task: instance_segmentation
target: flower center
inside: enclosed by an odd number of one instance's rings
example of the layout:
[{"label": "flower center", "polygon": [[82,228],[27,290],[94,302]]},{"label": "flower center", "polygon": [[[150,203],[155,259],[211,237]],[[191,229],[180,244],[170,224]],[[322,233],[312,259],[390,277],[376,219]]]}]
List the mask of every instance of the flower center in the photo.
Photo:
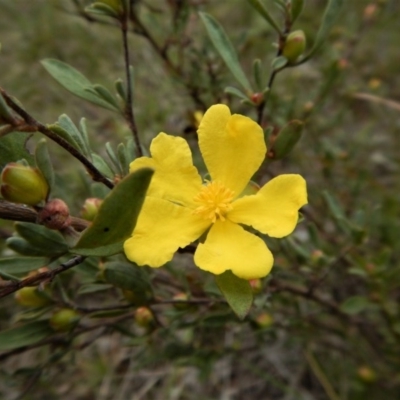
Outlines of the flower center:
[{"label": "flower center", "polygon": [[195,196],[194,201],[199,206],[194,211],[194,213],[199,215],[206,219],[210,219],[214,223],[218,218],[224,221],[226,213],[232,209],[231,203],[234,197],[234,192],[217,181],[213,181],[204,185],[199,194]]}]

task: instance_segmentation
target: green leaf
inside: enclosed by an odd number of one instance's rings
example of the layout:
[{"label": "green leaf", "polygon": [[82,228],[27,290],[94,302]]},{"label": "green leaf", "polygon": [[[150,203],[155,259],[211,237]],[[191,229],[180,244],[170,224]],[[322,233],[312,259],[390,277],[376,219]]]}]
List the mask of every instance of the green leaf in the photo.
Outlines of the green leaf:
[{"label": "green leaf", "polygon": [[86,154],[87,148],[83,136],[69,116],[65,114],[62,114],[59,118],[57,122],[57,125],[61,127],[72,139],[73,142],[76,143],[75,147],[82,153],[88,155]]},{"label": "green leaf", "polygon": [[358,314],[368,308],[371,304],[369,300],[366,297],[362,296],[353,296],[351,297],[346,299],[340,306],[340,310],[345,313],[350,315],[354,315]]},{"label": "green leaf", "polygon": [[48,258],[28,257],[10,257],[6,258],[0,259],[0,271],[2,272],[19,275],[24,274],[37,269],[48,264]]},{"label": "green leaf", "polygon": [[262,1],[258,0],[248,0],[248,1],[258,12],[276,31],[280,36],[282,34],[281,30],[278,25],[268,11],[265,5],[260,2]]},{"label": "green leaf", "polygon": [[92,14],[100,15],[114,18],[118,19],[119,15],[117,11],[110,6],[106,4],[100,2],[96,2],[92,4],[85,8],[85,11]]},{"label": "green leaf", "polygon": [[321,47],[327,38],[330,31],[335,22],[344,1],[345,0],[330,0],[327,6],[318,32],[313,46],[310,51],[297,65],[303,63],[311,58]]},{"label": "green leaf", "polygon": [[274,58],[271,64],[273,70],[280,70],[284,68],[288,63],[288,59],[286,57],[282,56],[277,56],[279,57]]},{"label": "green leaf", "polygon": [[44,226],[32,223],[24,222],[18,222],[15,224],[15,228],[19,235],[27,241],[30,245],[39,250],[41,250],[46,254],[52,255],[54,256],[64,254],[68,251],[68,246],[63,237],[60,233],[54,230],[49,229]]},{"label": "green leaf", "polygon": [[81,295],[86,294],[95,293],[112,289],[114,287],[110,284],[105,284],[97,283],[99,284],[94,283],[92,284],[87,284],[83,285],[78,289],[77,294]]},{"label": "green leaf", "polygon": [[35,257],[52,256],[52,249],[49,248],[47,249],[38,248],[32,245],[24,239],[20,237],[14,236],[6,239],[6,243],[9,248],[18,253],[22,255]]},{"label": "green leaf", "polygon": [[253,62],[252,69],[253,67],[253,77],[256,84],[257,90],[260,91],[262,90],[264,86],[263,80],[263,75],[262,64],[260,59],[255,59]]},{"label": "green leaf", "polygon": [[268,157],[274,160],[278,160],[281,159],[291,152],[294,147],[301,137],[304,123],[298,120],[293,120],[283,127],[276,137],[271,147]]},{"label": "green leaf", "polygon": [[121,166],[115,153],[110,143],[108,141],[105,145],[106,151],[112,163],[121,175],[122,173],[122,171]]},{"label": "green leaf", "polygon": [[2,169],[7,163],[12,162],[16,162],[17,160],[26,159],[31,166],[33,163],[33,158],[25,148],[25,144],[28,137],[26,133],[18,132],[12,132],[0,138],[0,169]]},{"label": "green leaf", "polygon": [[251,287],[249,281],[241,279],[237,277],[230,271],[227,271],[222,274],[215,277],[218,286],[231,308],[240,319],[244,319],[251,307],[253,300],[253,296]]},{"label": "green leaf", "polygon": [[250,84],[240,65],[237,54],[229,38],[219,23],[212,17],[204,12],[200,12],[199,14],[206,28],[208,34],[214,46],[235,78],[243,87],[246,91],[253,92]]},{"label": "green leaf", "polygon": [[86,90],[87,88],[92,86],[92,83],[82,74],[77,70],[64,62],[54,59],[46,59],[41,61],[43,66],[52,77],[66,89],[75,95],[81,98],[104,108],[114,111],[119,111],[116,108],[99,96],[94,94],[95,93]]},{"label": "green leaf", "polygon": [[47,143],[46,139],[42,138],[37,144],[35,152],[35,156],[36,164],[39,169],[42,173],[47,182],[51,192],[54,185],[54,172],[52,164],[48,150]]},{"label": "green leaf", "polygon": [[293,24],[301,13],[304,5],[304,0],[292,0],[291,3],[291,14],[292,22]]},{"label": "green leaf", "polygon": [[102,174],[111,179],[115,178],[114,177],[114,173],[108,164],[102,157],[95,153],[92,153],[91,156],[93,164]]},{"label": "green leaf", "polygon": [[233,95],[243,100],[249,100],[248,96],[247,96],[240,90],[234,87],[229,86],[224,89],[224,91],[225,93]]},{"label": "green leaf", "polygon": [[112,106],[118,109],[120,108],[118,103],[117,101],[108,89],[103,86],[99,84],[96,84],[92,86],[92,87],[98,95],[102,98]]},{"label": "green leaf", "polygon": [[154,171],[148,168],[143,168],[129,175],[120,182],[109,194],[104,200],[95,219],[90,227],[85,230],[73,251],[78,254],[87,255],[104,255],[102,247],[108,246],[104,250],[106,254],[114,254],[122,248],[122,242],[132,234],[134,228],[146,194],[147,189]]},{"label": "green leaf", "polygon": [[120,143],[117,148],[118,159],[122,170],[123,176],[126,176],[129,172],[129,158],[127,150],[124,144],[122,143]]},{"label": "green leaf", "polygon": [[[3,118],[3,121],[11,122],[15,119],[14,118],[10,109],[9,108],[2,95],[0,93],[0,116],[1,117]],[[1,118],[0,119],[1,122]]]},{"label": "green leaf", "polygon": [[0,351],[10,350],[25,346],[31,345],[38,342],[43,339],[53,334],[53,331],[50,327],[47,321],[33,321],[20,326],[8,329],[4,331],[0,332]]},{"label": "green leaf", "polygon": [[104,273],[104,277],[107,282],[113,285],[130,292],[126,295],[127,299],[136,305],[142,305],[147,304],[152,299],[153,295],[148,276],[143,268],[131,263],[115,261],[116,262],[109,262],[105,264]]},{"label": "green leaf", "polygon": [[89,137],[86,124],[86,119],[82,117],[79,123],[79,128],[84,145],[85,149],[85,150],[84,154],[89,158],[90,158],[91,152],[89,140]]}]

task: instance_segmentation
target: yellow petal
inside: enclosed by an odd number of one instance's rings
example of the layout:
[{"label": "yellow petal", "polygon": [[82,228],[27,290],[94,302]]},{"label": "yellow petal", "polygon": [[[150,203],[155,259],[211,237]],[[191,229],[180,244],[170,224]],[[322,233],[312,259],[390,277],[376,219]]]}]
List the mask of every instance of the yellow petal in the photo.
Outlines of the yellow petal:
[{"label": "yellow petal", "polygon": [[204,243],[199,244],[194,257],[195,264],[202,269],[218,275],[230,269],[237,276],[244,279],[254,279],[266,276],[271,270],[273,263],[273,256],[263,241],[258,237],[244,230],[242,227],[227,220],[223,222],[219,220],[212,226]]},{"label": "yellow petal", "polygon": [[237,200],[232,204],[233,209],[226,215],[231,221],[251,226],[257,230],[272,237],[280,238],[289,235],[295,228],[298,221],[298,211],[303,205],[307,204],[307,197],[306,182],[300,175],[292,174],[278,176],[270,181],[259,190],[256,195],[245,196]]},{"label": "yellow petal", "polygon": [[128,259],[135,262],[139,265],[147,265],[151,267],[160,267],[172,259],[174,254],[180,247],[184,247],[193,242],[204,233],[211,223],[193,214],[191,209],[180,206],[165,200],[151,197],[147,197],[140,214],[132,237],[125,241],[124,246],[124,250]]},{"label": "yellow petal", "polygon": [[163,198],[181,204],[188,205],[193,203],[193,199],[201,189],[202,181],[197,169],[193,166],[192,155],[187,142],[182,138],[161,133],[153,139],[150,149],[152,158],[146,157],[142,157],[135,160],[130,164],[130,173],[144,167],[150,167],[155,170],[147,195],[154,197]]},{"label": "yellow petal", "polygon": [[236,197],[240,194],[263,161],[266,153],[266,147],[262,128],[255,122],[249,118],[238,114],[231,115],[228,107],[219,103],[209,108],[205,114],[200,124],[198,131],[200,149],[206,165],[212,179],[219,181],[235,192]]}]

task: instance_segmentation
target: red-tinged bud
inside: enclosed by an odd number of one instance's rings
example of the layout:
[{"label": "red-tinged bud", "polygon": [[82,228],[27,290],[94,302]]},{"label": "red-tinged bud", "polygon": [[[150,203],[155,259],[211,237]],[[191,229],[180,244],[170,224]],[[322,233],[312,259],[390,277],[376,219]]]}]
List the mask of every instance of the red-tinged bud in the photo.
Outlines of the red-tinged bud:
[{"label": "red-tinged bud", "polygon": [[263,101],[264,100],[264,96],[263,93],[253,93],[250,97],[251,101],[256,105],[260,105]]},{"label": "red-tinged bud", "polygon": [[49,321],[50,325],[55,331],[62,332],[66,332],[72,330],[76,326],[80,319],[80,315],[76,310],[70,309],[65,308],[57,311],[52,315]]},{"label": "red-tinged bud", "polygon": [[173,296],[173,300],[177,302],[173,303],[174,308],[181,310],[187,309],[189,305],[187,302],[188,298],[188,296],[186,293],[182,292],[178,293]]},{"label": "red-tinged bud", "polygon": [[31,167],[16,163],[9,163],[3,170],[1,176],[1,194],[3,198],[11,202],[25,204],[33,206],[36,205],[46,199],[49,189],[47,182],[39,170]]},{"label": "red-tinged bud", "polygon": [[362,366],[358,368],[357,373],[357,374],[360,379],[361,380],[366,383],[372,383],[376,382],[377,378],[377,374],[376,373],[373,369],[368,366]]},{"label": "red-tinged bud", "polygon": [[258,294],[262,291],[262,287],[263,288],[261,279],[251,279],[253,280],[249,280],[250,285],[253,292],[253,294]]},{"label": "red-tinged bud", "polygon": [[364,20],[368,21],[372,20],[375,16],[378,8],[377,4],[370,4],[366,6],[363,13]]},{"label": "red-tinged bud", "polygon": [[23,306],[30,307],[42,307],[51,304],[51,300],[47,296],[42,293],[35,287],[23,287],[15,293],[15,299],[17,303]]},{"label": "red-tinged bud", "polygon": [[82,218],[88,221],[93,221],[97,214],[101,204],[102,203],[102,199],[96,198],[90,198],[86,199],[81,211],[81,214]]},{"label": "red-tinged bud", "polygon": [[261,328],[265,328],[270,327],[273,323],[273,318],[270,313],[263,312],[256,317],[255,321],[257,325]]},{"label": "red-tinged bud", "polygon": [[58,230],[62,230],[67,228],[70,226],[71,222],[69,211],[69,209],[66,203],[60,199],[55,199],[46,203],[44,207],[38,214],[38,223],[43,225],[50,229]]},{"label": "red-tinged bud", "polygon": [[295,63],[299,57],[303,54],[306,47],[306,38],[304,32],[301,30],[297,30],[290,33],[287,37],[282,51],[282,55],[288,60],[289,64]]},{"label": "red-tinged bud", "polygon": [[134,314],[134,318],[136,323],[140,326],[145,328],[149,328],[154,322],[154,318],[152,313],[150,309],[146,307],[140,307],[138,308],[137,308]]}]

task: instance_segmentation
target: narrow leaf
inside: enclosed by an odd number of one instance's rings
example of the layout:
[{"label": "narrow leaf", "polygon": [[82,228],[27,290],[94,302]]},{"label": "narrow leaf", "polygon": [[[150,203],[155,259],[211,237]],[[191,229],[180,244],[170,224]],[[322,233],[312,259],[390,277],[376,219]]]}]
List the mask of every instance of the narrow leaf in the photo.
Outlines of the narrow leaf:
[{"label": "narrow leaf", "polygon": [[77,145],[79,150],[85,155],[86,147],[82,134],[75,125],[74,123],[68,115],[64,114],[62,114],[59,118],[57,122],[58,125],[65,131],[66,131],[73,140]]},{"label": "narrow leaf", "polygon": [[253,92],[250,84],[240,65],[237,54],[229,38],[219,23],[212,17],[204,12],[199,12],[200,16],[206,28],[208,34],[214,46],[235,78],[243,87],[246,91]]},{"label": "narrow leaf", "polygon": [[301,13],[304,5],[304,0],[292,0],[291,5],[291,13],[292,23],[294,23]]},{"label": "narrow leaf", "polygon": [[83,74],[82,74],[77,70],[64,62],[54,59],[46,59],[41,61],[43,66],[52,77],[66,89],[75,95],[83,99],[102,107],[113,111],[117,111],[117,109],[101,97],[85,89],[93,85]]},{"label": "narrow leaf", "polygon": [[311,58],[321,47],[327,38],[330,31],[335,22],[340,10],[344,0],[330,0],[326,8],[322,21],[313,46],[310,51],[298,64],[303,63]]},{"label": "narrow leaf", "polygon": [[39,269],[39,268],[48,264],[48,258],[28,257],[9,257],[7,258],[0,259],[0,271],[2,272],[19,275],[21,274],[25,274],[31,271]]},{"label": "narrow leaf", "polygon": [[280,36],[282,34],[281,30],[278,25],[268,11],[265,5],[260,2],[262,1],[258,0],[248,0],[248,1],[259,13],[276,31]]},{"label": "narrow leaf", "polygon": [[30,345],[36,343],[45,338],[53,334],[53,332],[48,323],[48,321],[33,321],[17,327],[11,328],[0,333],[0,351],[10,350],[21,347]]},{"label": "narrow leaf", "polygon": [[36,164],[39,169],[42,173],[47,182],[48,186],[52,189],[54,185],[54,172],[52,164],[48,150],[47,143],[46,139],[41,139],[37,144],[35,152],[35,156]]},{"label": "narrow leaf", "polygon": [[216,276],[215,278],[218,286],[228,303],[239,319],[244,319],[250,309],[252,304],[253,298],[252,290],[249,281],[241,279],[237,277],[230,271],[226,271],[225,273]]},{"label": "narrow leaf", "polygon": [[104,200],[95,219],[90,227],[85,230],[73,251],[78,254],[87,255],[93,255],[93,250],[105,246],[111,246],[111,251],[118,252],[122,245],[122,242],[131,235],[136,224],[137,219],[143,203],[147,189],[154,171],[148,168],[143,168],[129,175],[120,182],[109,194]]},{"label": "narrow leaf", "polygon": [[243,100],[249,100],[247,96],[241,91],[238,89],[234,87],[229,86],[224,89],[224,91],[225,93],[233,95]]}]

